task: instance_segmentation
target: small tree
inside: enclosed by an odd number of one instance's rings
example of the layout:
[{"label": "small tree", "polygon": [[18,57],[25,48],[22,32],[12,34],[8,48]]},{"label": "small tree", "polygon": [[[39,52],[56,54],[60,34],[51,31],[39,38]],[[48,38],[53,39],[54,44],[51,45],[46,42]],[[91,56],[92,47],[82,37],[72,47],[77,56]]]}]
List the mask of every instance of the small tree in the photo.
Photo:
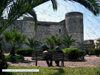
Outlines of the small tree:
[{"label": "small tree", "polygon": [[41,42],[38,41],[33,38],[28,38],[28,42],[24,43],[31,48],[36,49],[36,47],[40,46]]},{"label": "small tree", "polygon": [[63,39],[63,44],[67,46],[67,48],[71,48],[69,47],[76,41],[72,39],[72,35],[66,35]]},{"label": "small tree", "polygon": [[26,37],[27,36],[23,35],[15,29],[11,32],[9,31],[5,31],[4,33],[4,37],[5,41],[9,43],[10,44],[12,48],[10,52],[11,55],[15,55],[15,50],[16,46],[19,46],[24,44],[26,39]]}]

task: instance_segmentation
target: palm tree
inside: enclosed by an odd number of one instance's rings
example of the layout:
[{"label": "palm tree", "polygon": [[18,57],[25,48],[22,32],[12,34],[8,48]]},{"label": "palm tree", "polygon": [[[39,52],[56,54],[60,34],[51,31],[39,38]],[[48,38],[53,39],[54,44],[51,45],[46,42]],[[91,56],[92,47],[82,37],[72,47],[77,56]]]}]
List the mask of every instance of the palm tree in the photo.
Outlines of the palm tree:
[{"label": "palm tree", "polygon": [[14,56],[15,54],[15,50],[16,46],[19,46],[24,44],[26,39],[26,36],[21,34],[21,33],[14,29],[12,32],[8,31],[5,31],[4,33],[4,37],[5,41],[9,43],[10,44],[12,48],[10,52],[11,53],[9,54]]},{"label": "palm tree", "polygon": [[35,48],[41,45],[41,42],[38,41],[33,38],[28,38],[28,42],[25,43],[26,45],[33,49],[37,49]]},{"label": "palm tree", "polygon": [[63,39],[63,44],[67,46],[67,48],[71,48],[69,47],[76,41],[72,39],[72,35],[66,35]]},{"label": "palm tree", "polygon": [[55,44],[52,38],[50,36],[48,39],[47,37],[45,42],[48,46],[49,44],[50,49],[53,49]]},{"label": "palm tree", "polygon": [[56,36],[52,36],[48,38],[46,38],[45,43],[50,46],[51,49],[54,49],[55,46],[58,46],[62,44],[60,39]]}]

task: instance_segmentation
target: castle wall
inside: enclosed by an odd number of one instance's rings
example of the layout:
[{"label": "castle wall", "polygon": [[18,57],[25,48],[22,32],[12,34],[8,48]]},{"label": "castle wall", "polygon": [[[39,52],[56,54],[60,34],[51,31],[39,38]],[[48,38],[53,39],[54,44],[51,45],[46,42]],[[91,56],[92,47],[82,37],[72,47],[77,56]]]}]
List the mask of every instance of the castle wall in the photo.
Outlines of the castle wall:
[{"label": "castle wall", "polygon": [[25,20],[19,20],[15,21],[15,22],[12,26],[8,27],[11,29],[15,28],[19,30],[21,33],[26,35],[30,38],[34,37],[35,39],[39,41],[44,42],[46,38],[52,36],[52,35],[56,35],[60,37],[63,37],[65,33],[65,29],[64,25],[65,27],[64,22],[59,23],[55,22],[38,22],[38,27],[36,32],[34,29],[35,24],[33,20],[29,19],[27,21],[26,17]]}]

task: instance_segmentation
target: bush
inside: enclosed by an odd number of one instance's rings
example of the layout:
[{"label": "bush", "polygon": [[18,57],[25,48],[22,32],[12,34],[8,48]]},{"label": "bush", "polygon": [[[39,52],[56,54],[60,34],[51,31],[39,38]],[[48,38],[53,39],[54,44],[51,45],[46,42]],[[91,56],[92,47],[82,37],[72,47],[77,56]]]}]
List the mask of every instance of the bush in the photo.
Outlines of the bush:
[{"label": "bush", "polygon": [[62,50],[67,56],[68,59],[71,60],[83,60],[82,56],[83,58],[85,53],[85,52],[76,48],[66,48]]},{"label": "bush", "polygon": [[54,52],[57,50],[55,49],[50,49],[47,51]]},{"label": "bush", "polygon": [[16,52],[17,54],[25,56],[31,56],[33,51],[35,50],[30,48],[30,49],[19,48],[21,49],[17,49]]},{"label": "bush", "polygon": [[91,55],[95,55],[95,50],[93,49],[88,49],[88,54]]},{"label": "bush", "polygon": [[94,55],[99,56],[100,54],[100,48],[96,48],[98,49],[89,49],[88,52],[89,50],[89,55]]},{"label": "bush", "polygon": [[100,49],[95,49],[95,55],[98,56],[100,55]]},{"label": "bush", "polygon": [[6,60],[11,62],[15,62],[22,61],[24,60],[24,56],[20,55],[14,55],[16,56],[9,55],[4,57],[6,58]]}]

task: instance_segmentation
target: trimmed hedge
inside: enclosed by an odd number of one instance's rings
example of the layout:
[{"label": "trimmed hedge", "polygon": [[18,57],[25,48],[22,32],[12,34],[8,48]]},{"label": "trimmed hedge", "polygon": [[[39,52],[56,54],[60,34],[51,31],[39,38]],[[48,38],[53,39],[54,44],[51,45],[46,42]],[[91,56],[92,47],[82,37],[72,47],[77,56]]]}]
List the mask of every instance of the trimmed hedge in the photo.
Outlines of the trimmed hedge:
[{"label": "trimmed hedge", "polygon": [[71,60],[83,60],[84,58],[85,52],[82,50],[80,50],[76,48],[66,48],[62,50],[67,56],[68,59]]},{"label": "trimmed hedge", "polygon": [[95,50],[93,49],[89,49],[87,50],[89,55],[95,55]]},{"label": "trimmed hedge", "polygon": [[17,54],[25,56],[31,56],[33,51],[35,50],[30,48],[31,49],[24,48],[26,49],[22,48],[19,48],[21,49],[17,49],[16,52]]},{"label": "trimmed hedge", "polygon": [[24,56],[20,55],[14,55],[16,56],[8,55],[4,57],[6,58],[6,60],[11,62],[15,62],[22,61],[24,60]]},{"label": "trimmed hedge", "polygon": [[100,48],[96,48],[98,49],[89,49],[89,51],[88,49],[89,55],[93,55],[100,56]]},{"label": "trimmed hedge", "polygon": [[32,56],[32,52],[35,51],[43,51],[40,49],[35,50],[31,48],[19,48],[21,49],[17,49],[16,52],[17,54],[25,56]]},{"label": "trimmed hedge", "polygon": [[56,49],[49,49],[48,51],[52,52],[56,52]]}]

